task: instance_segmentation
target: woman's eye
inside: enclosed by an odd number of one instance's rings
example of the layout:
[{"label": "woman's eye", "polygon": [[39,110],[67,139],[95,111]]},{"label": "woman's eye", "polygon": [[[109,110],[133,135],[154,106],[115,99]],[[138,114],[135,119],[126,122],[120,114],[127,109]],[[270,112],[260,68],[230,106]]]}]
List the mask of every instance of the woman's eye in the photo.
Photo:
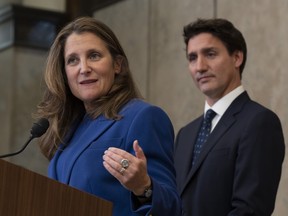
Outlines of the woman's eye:
[{"label": "woman's eye", "polygon": [[100,58],[100,54],[95,52],[96,53],[91,53],[90,55],[90,59],[95,60],[96,60]]},{"label": "woman's eye", "polygon": [[77,62],[77,58],[73,57],[74,58],[70,58],[67,60],[67,64],[70,65],[75,65]]}]

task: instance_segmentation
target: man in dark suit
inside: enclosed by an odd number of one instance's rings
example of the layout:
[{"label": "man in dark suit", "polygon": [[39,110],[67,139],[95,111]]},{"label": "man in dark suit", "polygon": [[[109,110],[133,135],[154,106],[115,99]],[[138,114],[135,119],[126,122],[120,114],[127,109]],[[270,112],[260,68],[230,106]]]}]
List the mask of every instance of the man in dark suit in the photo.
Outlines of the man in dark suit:
[{"label": "man in dark suit", "polygon": [[[186,46],[186,52],[189,63],[189,69],[196,85],[205,96],[205,114],[208,109],[212,109],[216,115],[208,126],[202,126],[204,115],[196,119],[181,129],[176,137],[175,161],[178,189],[183,202],[183,216],[253,216],[267,216],[272,214],[274,207],[277,190],[281,175],[282,163],[284,158],[285,146],[281,124],[277,115],[270,110],[251,100],[241,84],[241,77],[245,65],[247,52],[246,43],[240,31],[235,28],[232,23],[224,19],[200,19],[184,27],[184,38]],[[200,138],[198,134],[201,127],[207,127]],[[204,139],[204,143],[195,144],[197,139]],[[209,136],[205,138],[207,131]]]}]

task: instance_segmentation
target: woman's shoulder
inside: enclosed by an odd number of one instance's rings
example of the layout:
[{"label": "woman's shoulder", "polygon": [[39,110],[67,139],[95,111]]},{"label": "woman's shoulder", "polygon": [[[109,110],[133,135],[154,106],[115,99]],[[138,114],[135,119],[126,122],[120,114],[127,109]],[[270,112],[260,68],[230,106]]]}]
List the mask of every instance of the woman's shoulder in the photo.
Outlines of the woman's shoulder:
[{"label": "woman's shoulder", "polygon": [[173,126],[171,121],[167,113],[161,108],[157,106],[142,100],[137,99],[134,99],[127,103],[120,113],[121,117],[122,116],[121,120],[123,120],[123,124],[125,122],[133,122],[133,126],[138,125],[139,127],[143,127],[147,126],[147,124],[151,126],[154,125],[153,127],[156,128],[155,124],[156,125],[161,125],[161,128],[169,130],[173,130]]},{"label": "woman's shoulder", "polygon": [[147,114],[148,113],[162,114],[167,115],[165,111],[161,108],[158,106],[152,104],[142,99],[133,99],[127,103],[122,109],[120,113],[120,115],[134,114],[135,115],[145,113]]},{"label": "woman's shoulder", "polygon": [[161,108],[146,101],[142,99],[134,99],[130,100],[123,108],[122,111],[126,111],[135,109],[139,111],[149,109],[157,109],[162,110]]}]

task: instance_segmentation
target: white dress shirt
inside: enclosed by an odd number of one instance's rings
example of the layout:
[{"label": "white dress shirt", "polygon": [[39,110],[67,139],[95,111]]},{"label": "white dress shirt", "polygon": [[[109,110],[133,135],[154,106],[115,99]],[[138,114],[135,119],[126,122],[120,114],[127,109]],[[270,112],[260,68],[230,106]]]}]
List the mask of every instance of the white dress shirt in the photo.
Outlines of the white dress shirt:
[{"label": "white dress shirt", "polygon": [[212,132],[216,125],[219,121],[232,102],[242,93],[245,91],[243,86],[241,84],[240,86],[236,88],[232,91],[220,99],[211,107],[208,104],[206,100],[205,105],[204,114],[209,109],[211,109],[217,113],[215,117],[214,117],[212,121],[212,125],[211,132]]}]

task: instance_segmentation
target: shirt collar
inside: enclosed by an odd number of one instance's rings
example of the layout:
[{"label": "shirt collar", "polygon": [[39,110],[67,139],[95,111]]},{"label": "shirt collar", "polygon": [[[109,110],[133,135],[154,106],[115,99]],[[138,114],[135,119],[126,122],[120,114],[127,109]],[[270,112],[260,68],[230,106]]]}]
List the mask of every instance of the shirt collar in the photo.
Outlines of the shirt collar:
[{"label": "shirt collar", "polygon": [[229,93],[225,95],[225,96],[220,99],[211,107],[208,104],[206,100],[205,103],[204,114],[209,109],[213,109],[217,114],[218,115],[222,116],[226,110],[227,110],[230,105],[239,95],[245,91],[243,86],[241,85],[240,85]]}]

